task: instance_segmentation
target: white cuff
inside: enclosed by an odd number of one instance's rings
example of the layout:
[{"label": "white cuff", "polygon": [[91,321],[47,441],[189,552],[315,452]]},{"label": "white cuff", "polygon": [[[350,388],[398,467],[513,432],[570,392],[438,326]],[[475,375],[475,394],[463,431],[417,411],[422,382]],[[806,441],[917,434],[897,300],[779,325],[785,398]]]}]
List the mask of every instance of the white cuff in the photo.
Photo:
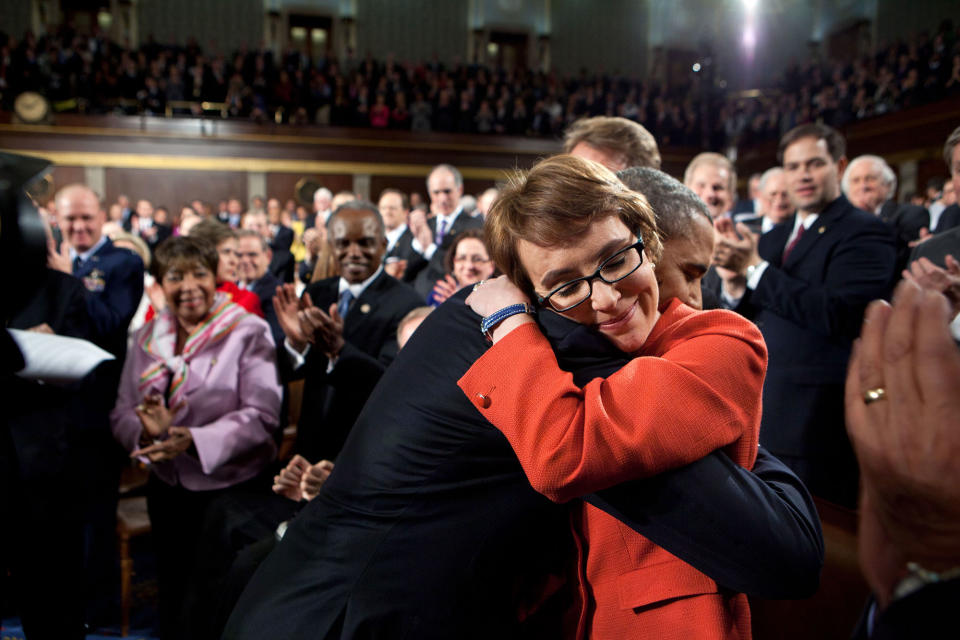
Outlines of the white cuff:
[{"label": "white cuff", "polygon": [[438,246],[434,243],[424,248],[417,238],[413,238],[411,242],[411,246],[414,250],[422,255],[426,260],[430,260],[436,251]]},{"label": "white cuff", "polygon": [[339,359],[339,355],[328,358],[328,364],[326,370],[326,374],[330,374],[333,370],[337,363]]},{"label": "white cuff", "polygon": [[960,313],[950,322],[950,330],[953,337],[955,341],[960,342]]},{"label": "white cuff", "polygon": [[755,290],[759,283],[765,271],[770,264],[766,261],[762,261],[754,267],[751,272],[748,269],[748,276],[746,284],[747,288],[751,290]]},{"label": "white cuff", "polygon": [[306,347],[302,353],[297,351],[292,345],[289,338],[285,338],[283,343],[286,351],[290,357],[293,366],[293,370],[299,369],[305,362],[305,356],[309,353],[311,345],[308,343]]}]

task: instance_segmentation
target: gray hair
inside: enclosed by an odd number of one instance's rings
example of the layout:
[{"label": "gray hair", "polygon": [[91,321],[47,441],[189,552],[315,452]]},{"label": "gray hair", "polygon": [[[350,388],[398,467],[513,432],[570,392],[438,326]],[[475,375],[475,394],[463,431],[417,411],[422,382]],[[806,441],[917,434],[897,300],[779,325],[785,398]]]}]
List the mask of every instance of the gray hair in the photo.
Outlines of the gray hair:
[{"label": "gray hair", "polygon": [[849,176],[851,171],[856,164],[867,161],[872,162],[879,170],[883,184],[887,186],[888,190],[887,197],[891,198],[896,195],[897,181],[896,175],[892,169],[881,156],[868,154],[858,156],[850,161],[841,179],[841,188],[846,196],[849,191]]},{"label": "gray hair", "polygon": [[761,190],[765,189],[769,180],[778,175],[783,174],[783,169],[780,167],[772,167],[764,172],[760,177],[760,181],[759,186]]},{"label": "gray hair", "polygon": [[313,195],[313,199],[314,203],[317,201],[318,197],[324,197],[328,200],[332,200],[333,195],[331,191],[324,187],[320,187],[315,191]]},{"label": "gray hair", "polygon": [[441,164],[434,166],[428,175],[427,180],[427,187],[429,191],[429,177],[439,170],[445,170],[452,174],[454,181],[456,187],[462,187],[463,183],[463,179],[462,175],[457,168],[449,164]]},{"label": "gray hair", "polygon": [[238,241],[244,238],[255,238],[259,240],[261,245],[262,251],[267,252],[271,251],[268,241],[256,231],[248,229],[243,229],[236,232],[236,237]]}]

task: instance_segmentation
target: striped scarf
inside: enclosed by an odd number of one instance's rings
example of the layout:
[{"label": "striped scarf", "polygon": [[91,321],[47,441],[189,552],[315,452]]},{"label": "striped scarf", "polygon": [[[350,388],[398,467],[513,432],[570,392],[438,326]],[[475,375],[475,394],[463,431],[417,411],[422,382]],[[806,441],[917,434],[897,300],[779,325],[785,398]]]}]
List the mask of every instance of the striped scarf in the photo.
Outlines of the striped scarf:
[{"label": "striped scarf", "polygon": [[141,374],[138,387],[141,394],[148,388],[160,381],[160,387],[168,389],[166,396],[167,407],[175,407],[183,400],[188,373],[188,364],[194,355],[202,351],[207,345],[215,343],[230,333],[247,313],[240,305],[233,303],[227,295],[217,292],[211,309],[205,319],[187,338],[180,354],[175,354],[179,322],[168,307],[152,319],[145,328],[139,347],[155,361]]}]

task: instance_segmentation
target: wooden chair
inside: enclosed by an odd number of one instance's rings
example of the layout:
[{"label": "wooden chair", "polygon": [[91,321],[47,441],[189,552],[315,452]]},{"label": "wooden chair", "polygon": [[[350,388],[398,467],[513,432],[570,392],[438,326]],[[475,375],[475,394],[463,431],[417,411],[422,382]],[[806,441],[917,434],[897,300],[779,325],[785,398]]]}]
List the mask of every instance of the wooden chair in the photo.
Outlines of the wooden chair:
[{"label": "wooden chair", "polygon": [[126,637],[129,633],[132,596],[133,559],[130,553],[130,542],[133,538],[150,533],[151,526],[147,510],[146,497],[138,493],[145,485],[150,471],[140,464],[125,468],[121,477],[120,492],[117,513],[117,534],[121,574],[121,636]]}]

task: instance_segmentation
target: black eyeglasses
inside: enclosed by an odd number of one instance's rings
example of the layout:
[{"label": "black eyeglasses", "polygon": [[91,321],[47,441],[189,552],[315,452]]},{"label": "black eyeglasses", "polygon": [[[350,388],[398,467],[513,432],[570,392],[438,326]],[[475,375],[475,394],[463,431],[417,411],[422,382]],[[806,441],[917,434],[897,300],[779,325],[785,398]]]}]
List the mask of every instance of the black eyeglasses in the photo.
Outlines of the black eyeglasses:
[{"label": "black eyeglasses", "polygon": [[642,265],[644,244],[641,238],[636,243],[617,252],[602,262],[594,274],[572,280],[560,285],[544,296],[538,296],[537,300],[540,305],[548,305],[554,310],[560,312],[566,311],[575,307],[587,300],[592,294],[592,284],[594,279],[598,278],[608,284],[613,284],[625,278],[634,272]]}]

